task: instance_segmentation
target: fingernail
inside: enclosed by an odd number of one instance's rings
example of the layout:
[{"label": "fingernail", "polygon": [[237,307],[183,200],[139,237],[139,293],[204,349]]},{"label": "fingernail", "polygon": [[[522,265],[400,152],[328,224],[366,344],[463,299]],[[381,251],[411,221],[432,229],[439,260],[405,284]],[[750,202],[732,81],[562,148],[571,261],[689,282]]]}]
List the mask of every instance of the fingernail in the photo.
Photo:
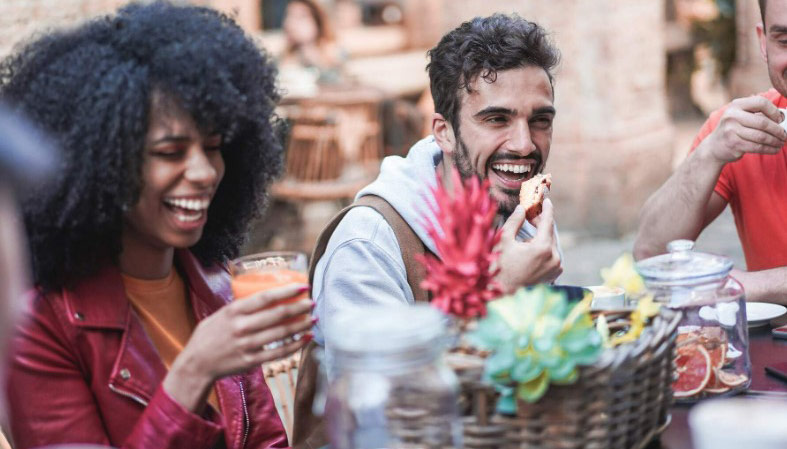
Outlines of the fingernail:
[{"label": "fingernail", "polygon": [[306,292],[310,290],[310,286],[303,286],[298,289],[297,292],[300,293]]},{"label": "fingernail", "polygon": [[319,323],[319,317],[313,317],[311,320],[311,324],[313,325],[317,323],[318,321]]},{"label": "fingernail", "polygon": [[310,306],[312,310],[316,307],[316,302],[312,301]]},{"label": "fingernail", "polygon": [[307,343],[313,340],[313,338],[314,338],[312,333],[308,333],[304,335],[301,340]]}]

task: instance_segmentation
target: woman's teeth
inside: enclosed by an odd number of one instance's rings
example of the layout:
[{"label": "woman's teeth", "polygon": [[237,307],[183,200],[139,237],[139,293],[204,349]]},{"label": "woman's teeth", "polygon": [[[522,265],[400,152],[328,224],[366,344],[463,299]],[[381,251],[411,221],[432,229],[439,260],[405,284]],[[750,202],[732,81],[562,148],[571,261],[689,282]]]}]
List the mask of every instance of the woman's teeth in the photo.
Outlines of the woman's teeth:
[{"label": "woman's teeth", "polygon": [[183,222],[193,222],[198,220],[202,217],[203,213],[203,212],[200,211],[193,214],[186,214],[178,212],[175,212],[175,218],[180,221]]},{"label": "woman's teeth", "polygon": [[206,212],[210,203],[210,199],[165,199],[164,203],[171,208],[177,220],[184,223],[193,222],[201,219]]},{"label": "woman's teeth", "polygon": [[199,211],[207,209],[211,201],[207,199],[167,199],[163,201],[169,205],[184,209],[190,210]]}]

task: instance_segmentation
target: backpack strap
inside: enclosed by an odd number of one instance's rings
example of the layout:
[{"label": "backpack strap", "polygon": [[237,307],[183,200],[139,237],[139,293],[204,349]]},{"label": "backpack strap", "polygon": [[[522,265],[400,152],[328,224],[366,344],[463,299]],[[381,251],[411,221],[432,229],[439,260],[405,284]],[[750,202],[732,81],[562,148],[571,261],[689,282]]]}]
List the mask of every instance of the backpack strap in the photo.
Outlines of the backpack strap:
[{"label": "backpack strap", "polygon": [[[420,287],[425,275],[425,267],[416,260],[416,256],[424,253],[428,250],[412,229],[396,210],[385,200],[378,196],[368,195],[360,198],[352,204],[341,210],[328,224],[320,234],[310,260],[309,283],[313,284],[314,274],[317,263],[324,254],[332,234],[345,216],[352,208],[362,206],[371,207],[383,216],[393,230],[398,242],[404,263],[408,282],[416,302],[429,301],[428,292]],[[312,406],[316,394],[319,372],[319,367],[313,353],[317,346],[313,341],[306,345],[301,354],[294,404],[294,426],[291,444],[295,449],[318,449],[328,444],[323,418],[312,414]]]},{"label": "backpack strap", "polygon": [[366,195],[340,211],[321,232],[311,258],[311,263],[309,273],[309,283],[312,284],[317,262],[324,254],[331,236],[341,221],[352,208],[360,206],[370,207],[380,213],[393,230],[398,242],[404,263],[408,284],[411,289],[416,302],[429,300],[428,293],[420,286],[425,277],[425,267],[416,260],[416,255],[423,254],[428,251],[424,244],[398,212],[383,198],[373,195]]}]

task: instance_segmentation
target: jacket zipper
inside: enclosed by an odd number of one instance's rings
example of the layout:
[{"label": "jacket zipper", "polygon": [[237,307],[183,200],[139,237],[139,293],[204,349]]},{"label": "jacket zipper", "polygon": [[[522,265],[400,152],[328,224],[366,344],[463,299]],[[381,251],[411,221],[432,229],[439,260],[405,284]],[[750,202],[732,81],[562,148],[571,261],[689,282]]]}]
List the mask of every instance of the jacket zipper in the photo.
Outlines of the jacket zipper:
[{"label": "jacket zipper", "polygon": [[242,402],[244,417],[244,433],[241,448],[245,448],[250,429],[250,419],[248,411],[245,393],[243,383],[239,381],[240,393]]},{"label": "jacket zipper", "polygon": [[148,402],[139,396],[118,389],[111,383],[108,385],[110,390],[125,397],[129,398],[133,400],[146,407],[148,406]]}]

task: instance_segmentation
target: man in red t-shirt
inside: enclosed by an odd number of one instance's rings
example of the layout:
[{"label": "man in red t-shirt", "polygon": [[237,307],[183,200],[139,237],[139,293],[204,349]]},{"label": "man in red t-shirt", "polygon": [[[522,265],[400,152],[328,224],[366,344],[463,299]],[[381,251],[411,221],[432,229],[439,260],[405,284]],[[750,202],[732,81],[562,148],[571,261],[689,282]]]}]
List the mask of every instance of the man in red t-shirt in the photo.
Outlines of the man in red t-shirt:
[{"label": "man in red t-shirt", "polygon": [[696,239],[704,228],[711,223],[730,203],[746,260],[748,271],[734,270],[733,274],[744,286],[748,300],[787,303],[787,144],[787,131],[779,124],[786,119],[779,109],[787,107],[787,2],[759,0],[763,21],[757,27],[761,51],[766,61],[773,89],[755,96],[737,99],[711,115],[695,139],[689,156],[663,186],[648,199],[640,215],[640,224],[634,250],[635,258],[640,259],[665,252],[666,243],[675,239]]}]

